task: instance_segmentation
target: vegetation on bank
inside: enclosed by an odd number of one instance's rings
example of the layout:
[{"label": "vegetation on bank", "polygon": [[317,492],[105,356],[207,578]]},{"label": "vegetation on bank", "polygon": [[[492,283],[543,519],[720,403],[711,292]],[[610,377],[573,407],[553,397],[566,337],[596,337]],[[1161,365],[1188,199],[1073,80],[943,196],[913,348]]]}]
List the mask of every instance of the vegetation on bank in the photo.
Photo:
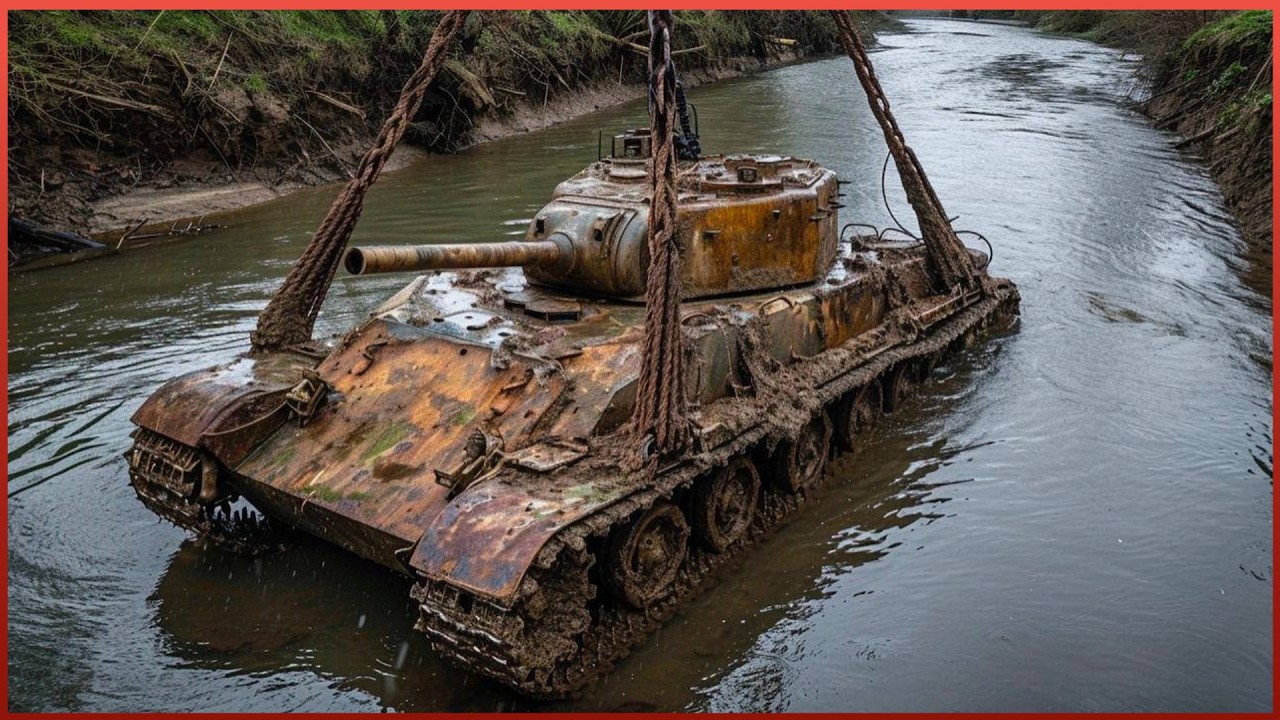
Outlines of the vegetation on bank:
[{"label": "vegetation on bank", "polygon": [[[165,11],[15,11],[9,13],[9,211],[62,227],[83,228],[90,201],[134,187],[237,180],[313,182],[343,177],[397,98],[401,83],[418,64],[439,15],[433,11]],[[474,12],[405,140],[432,149],[447,150],[465,142],[478,116],[511,114],[602,83],[641,83],[645,76],[647,29],[644,11]],[[674,45],[681,70],[711,69],[730,60],[764,63],[783,54],[823,53],[836,49],[835,27],[825,13],[802,11],[678,11]]]}]

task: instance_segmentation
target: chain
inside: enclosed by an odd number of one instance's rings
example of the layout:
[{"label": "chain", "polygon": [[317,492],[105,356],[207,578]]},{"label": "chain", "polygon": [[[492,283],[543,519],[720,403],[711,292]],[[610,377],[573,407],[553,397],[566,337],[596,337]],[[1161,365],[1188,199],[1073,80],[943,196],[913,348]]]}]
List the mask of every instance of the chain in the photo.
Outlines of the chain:
[{"label": "chain", "polygon": [[468,16],[468,10],[452,10],[444,13],[433,35],[420,65],[405,83],[398,101],[371,147],[362,158],[353,178],[334,201],[309,244],[259,318],[257,328],[251,335],[254,350],[276,350],[305,343],[310,340],[315,321],[335,274],[348,241],[362,213],[365,194],[374,183],[420,107],[428,89],[444,62],[448,47]]},{"label": "chain", "polygon": [[880,125],[896,165],[909,201],[916,214],[927,253],[928,262],[935,280],[944,290],[969,289],[978,284],[977,273],[968,252],[951,227],[944,209],[914,152],[906,143],[905,138],[894,117],[851,16],[845,10],[832,10],[832,14],[839,31],[840,40],[852,62],[873,114]]}]

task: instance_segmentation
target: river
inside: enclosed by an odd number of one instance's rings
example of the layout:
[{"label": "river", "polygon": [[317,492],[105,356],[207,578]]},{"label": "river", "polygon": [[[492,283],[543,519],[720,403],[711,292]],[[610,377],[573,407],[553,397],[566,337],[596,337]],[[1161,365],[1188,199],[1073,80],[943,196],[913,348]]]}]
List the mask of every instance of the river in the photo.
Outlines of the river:
[{"label": "river", "polygon": [[[1129,108],[1132,63],[1115,50],[1002,25],[919,19],[906,34],[885,35],[873,59],[896,114],[958,227],[980,230],[994,243],[993,273],[1015,279],[1023,295],[1021,325],[950,362],[916,400],[879,427],[857,462],[842,457],[820,498],[630,656],[607,680],[573,703],[535,704],[443,664],[415,631],[407,581],[316,541],[255,561],[201,548],[142,508],[128,485],[124,460],[133,410],[166,379],[233,358],[336,190],[325,186],[216,219],[225,229],[84,264],[13,276],[9,292],[8,680],[10,710],[433,710],[582,709],[1093,711],[1270,711],[1272,694],[1272,311],[1270,254],[1251,252],[1235,232],[1205,168]],[[632,103],[542,131],[431,159],[384,178],[371,192],[355,242],[486,240],[519,235],[558,181],[595,159],[597,133],[646,123],[643,103]],[[851,182],[841,220],[889,224],[878,182],[885,149],[846,58],[801,64],[692,90],[707,151],[777,152],[817,158]],[[402,276],[338,278],[319,322],[322,335],[343,331],[406,281]],[[890,171],[890,197],[900,218],[910,212]]]}]

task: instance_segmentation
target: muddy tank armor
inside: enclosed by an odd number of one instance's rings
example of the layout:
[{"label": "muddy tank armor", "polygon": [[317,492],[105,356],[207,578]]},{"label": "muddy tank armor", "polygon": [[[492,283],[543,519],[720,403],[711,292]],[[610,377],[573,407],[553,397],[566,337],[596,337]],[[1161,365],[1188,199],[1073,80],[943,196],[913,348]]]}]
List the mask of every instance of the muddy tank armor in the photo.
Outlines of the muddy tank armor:
[{"label": "muddy tank armor", "polygon": [[[679,208],[685,384],[695,426],[692,448],[652,474],[627,469],[635,446],[626,430],[639,373],[647,265],[646,130],[616,136],[613,153],[560,185],[519,242],[350,249],[343,262],[351,273],[425,271],[331,346],[245,356],[226,366],[187,375],[166,384],[135,413],[135,447],[128,453],[131,483],[146,506],[184,528],[243,549],[263,532],[244,500],[275,525],[300,529],[413,578],[421,629],[444,657],[534,696],[568,696],[601,675],[696,593],[713,571],[774,528],[812,493],[832,452],[852,449],[881,412],[891,412],[944,354],[965,348],[984,327],[1015,315],[1018,293],[1010,282],[982,276],[971,290],[941,290],[929,270],[924,244],[859,237],[842,240],[837,220],[840,193],[835,174],[808,159],[755,155],[713,156],[679,164]],[[978,269],[987,258],[970,250]]]}]

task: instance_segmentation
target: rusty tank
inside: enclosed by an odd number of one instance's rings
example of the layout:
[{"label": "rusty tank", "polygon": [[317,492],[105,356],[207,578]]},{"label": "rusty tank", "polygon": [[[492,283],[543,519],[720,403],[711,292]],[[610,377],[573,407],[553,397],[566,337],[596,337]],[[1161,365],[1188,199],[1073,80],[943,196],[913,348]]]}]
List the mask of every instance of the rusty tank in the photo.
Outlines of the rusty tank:
[{"label": "rusty tank", "polygon": [[709,156],[679,163],[679,207],[685,386],[694,428],[691,448],[652,473],[629,469],[635,443],[624,430],[636,399],[645,307],[648,130],[615,135],[611,153],[559,185],[519,242],[349,249],[343,263],[350,273],[415,272],[419,275],[341,338],[285,351],[247,355],[228,365],[186,375],[166,384],[136,412],[129,481],[147,508],[214,542],[250,552],[272,542],[276,527],[304,531],[412,578],[420,628],[444,657],[532,696],[569,696],[602,675],[708,582],[713,571],[761,539],[812,496],[833,453],[852,450],[881,414],[893,412],[946,354],[961,351],[990,326],[1016,317],[1018,294],[1013,283],[986,275],[987,255],[968,249],[979,280],[963,288],[939,287],[926,242],[853,233],[838,223],[842,183],[814,160],[768,155]]}]

